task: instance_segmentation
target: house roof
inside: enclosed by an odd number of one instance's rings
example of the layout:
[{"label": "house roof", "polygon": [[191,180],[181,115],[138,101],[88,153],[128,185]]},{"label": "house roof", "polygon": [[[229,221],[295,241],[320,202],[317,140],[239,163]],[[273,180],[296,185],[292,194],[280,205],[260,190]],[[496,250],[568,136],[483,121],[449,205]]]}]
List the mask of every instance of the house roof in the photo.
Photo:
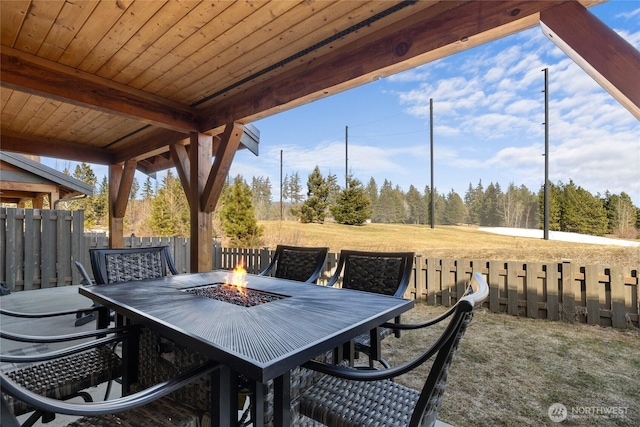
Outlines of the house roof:
[{"label": "house roof", "polygon": [[61,199],[83,195],[92,196],[93,192],[92,186],[31,159],[19,154],[0,151],[0,163],[1,167],[0,176],[0,203],[18,203],[25,199],[34,199],[44,192],[48,193],[54,189]]},{"label": "house roof", "polygon": [[[420,65],[539,24],[541,13],[569,2],[565,0],[525,1],[271,1],[151,1],[130,0],[69,2],[36,0],[17,0],[1,3],[1,49],[2,147],[6,150],[101,164],[117,164],[133,158],[138,169],[149,173],[175,165],[169,145],[189,145],[189,134],[200,133],[220,136],[228,123],[246,124],[311,101]],[[246,132],[243,141],[257,143],[257,130]],[[586,8],[605,0],[579,0]]]}]

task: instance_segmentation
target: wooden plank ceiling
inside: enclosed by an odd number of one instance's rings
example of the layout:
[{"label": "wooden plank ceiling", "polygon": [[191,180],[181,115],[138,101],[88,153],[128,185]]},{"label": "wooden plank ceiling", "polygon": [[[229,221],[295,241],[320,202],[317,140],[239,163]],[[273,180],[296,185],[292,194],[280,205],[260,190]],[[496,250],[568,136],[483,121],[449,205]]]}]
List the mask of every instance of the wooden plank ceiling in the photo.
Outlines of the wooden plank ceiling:
[{"label": "wooden plank ceiling", "polygon": [[[139,169],[149,173],[175,165],[171,144],[189,145],[191,133],[220,135],[228,123],[246,124],[276,113],[537,25],[541,12],[563,4],[567,0],[513,1],[267,1],[115,0],[94,1],[14,0],[0,4],[1,48],[1,125],[3,150],[111,165],[134,159]],[[604,0],[581,0],[580,4],[586,8]]]}]

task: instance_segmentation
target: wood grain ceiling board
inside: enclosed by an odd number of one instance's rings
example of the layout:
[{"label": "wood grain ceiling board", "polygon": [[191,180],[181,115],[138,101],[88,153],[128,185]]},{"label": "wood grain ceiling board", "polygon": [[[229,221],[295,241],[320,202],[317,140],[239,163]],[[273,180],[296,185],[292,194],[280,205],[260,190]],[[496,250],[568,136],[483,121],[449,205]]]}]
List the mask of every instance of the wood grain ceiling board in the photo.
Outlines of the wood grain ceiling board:
[{"label": "wood grain ceiling board", "polygon": [[[310,3],[296,2],[281,5],[276,9],[271,6],[258,10],[246,19],[251,25],[235,25],[215,39],[215,43],[210,43],[193,56],[195,68],[189,70],[164,88],[161,92],[162,96],[179,99],[185,103],[190,104],[197,100],[222,87],[221,77],[235,80],[251,73],[254,66],[253,61],[258,58],[255,54],[254,50],[257,45],[263,47],[258,55],[270,55],[275,62],[283,53],[277,50],[270,50],[266,44],[270,40],[281,36],[295,20],[305,22],[314,18],[321,18],[320,14],[323,9],[333,5],[329,2]],[[281,40],[280,46],[284,51],[287,44],[304,43],[304,40]]]},{"label": "wood grain ceiling board", "polygon": [[23,23],[14,45],[19,50],[33,54],[37,54],[42,44],[53,25],[57,17],[65,2],[54,0],[32,2],[28,10],[27,16]]},{"label": "wood grain ceiling board", "polygon": [[112,29],[117,22],[124,16],[132,16],[126,14],[128,8],[133,2],[133,0],[102,1],[96,0],[92,0],[97,4],[90,15],[87,19],[82,27],[78,28],[76,35],[66,48],[58,62],[69,67],[76,68],[84,61]]},{"label": "wood grain ceiling board", "polygon": [[204,46],[231,25],[237,24],[241,21],[231,21],[231,17],[239,15],[235,10],[244,6],[244,2],[224,2],[220,3],[225,8],[198,8],[188,15],[154,44],[149,47],[132,65],[141,71],[126,82],[129,86],[148,91],[153,91],[153,82],[167,72]]},{"label": "wood grain ceiling board", "polygon": [[16,0],[11,3],[11,7],[0,7],[0,40],[3,45],[14,46],[17,37],[27,14],[31,0]]},{"label": "wood grain ceiling board", "polygon": [[[387,8],[389,4],[363,4],[356,2],[339,2],[331,7],[318,8],[325,3],[319,4],[299,3],[297,7],[292,9],[275,21],[257,31],[262,36],[242,44],[242,48],[232,48],[224,50],[211,59],[208,64],[202,64],[211,70],[204,81],[202,87],[193,86],[182,93],[186,95],[184,102],[191,105],[206,96],[215,93],[237,81],[244,79],[299,52],[320,41],[324,40],[348,27],[362,15],[365,10],[373,14]],[[275,73],[283,72],[288,66],[278,67]],[[301,61],[308,61],[310,58],[301,58]],[[289,67],[296,65],[294,61]]]},{"label": "wood grain ceiling board", "polygon": [[1,92],[4,103],[2,107],[2,112],[0,117],[2,130],[12,130],[13,122],[20,113],[24,105],[29,100],[29,95],[19,91],[3,88]]},{"label": "wood grain ceiling board", "polygon": [[191,11],[191,6],[195,4],[194,2],[183,2],[171,1],[166,3],[159,9],[156,14],[149,19],[133,33],[129,39],[121,43],[117,51],[95,71],[95,74],[106,79],[112,79],[118,74],[127,69],[130,63],[134,60],[151,46],[156,45],[158,39],[177,24],[182,18]]},{"label": "wood grain ceiling board", "polygon": [[67,48],[98,4],[97,2],[89,1],[65,1],[60,3],[64,4],[38,52],[38,56],[57,62],[67,49]]},{"label": "wood grain ceiling board", "polygon": [[156,15],[165,3],[162,1],[141,2],[137,1],[130,6],[113,25],[110,30],[92,49],[83,59],[77,68],[88,73],[99,75],[98,70],[108,61],[115,57],[119,57],[119,53],[138,31],[143,26],[151,20],[158,21]]},{"label": "wood grain ceiling board", "polygon": [[[215,31],[208,31],[204,28],[175,49],[169,57],[169,61],[162,61],[165,72],[158,72],[153,81],[142,89],[149,92],[178,101],[182,101],[180,90],[205,78],[211,71],[211,67],[223,66],[215,60],[213,64],[209,61],[228,49],[244,49],[236,45],[244,40],[250,40],[254,29],[267,23],[298,4],[298,2],[275,2],[273,3],[260,3],[254,4],[238,3],[238,6],[227,8],[219,19],[213,19],[208,27],[214,27]],[[260,6],[255,8],[249,5]],[[201,67],[208,63],[207,67]]]}]

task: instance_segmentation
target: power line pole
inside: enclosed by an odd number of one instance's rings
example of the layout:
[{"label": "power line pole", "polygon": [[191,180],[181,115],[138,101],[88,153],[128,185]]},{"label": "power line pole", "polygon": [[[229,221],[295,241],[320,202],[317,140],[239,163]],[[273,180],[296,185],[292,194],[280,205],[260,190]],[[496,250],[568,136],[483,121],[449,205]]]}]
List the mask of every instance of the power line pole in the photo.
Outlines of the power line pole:
[{"label": "power line pole", "polygon": [[348,126],[345,126],[345,189],[347,189],[348,185]]},{"label": "power line pole", "polygon": [[280,219],[282,222],[283,218],[283,150],[280,150]]},{"label": "power line pole", "polygon": [[433,100],[431,97],[430,102],[430,163],[431,185],[430,191],[431,193],[431,213],[430,218],[431,228],[433,229],[435,225],[435,208],[434,185],[434,148],[433,125]]},{"label": "power line pole", "polygon": [[549,170],[549,120],[548,89],[548,68],[543,69],[545,82],[544,84],[545,102],[545,119],[544,123],[545,127],[545,154],[544,152],[545,161],[544,195],[544,229],[543,236],[544,240],[549,240],[549,176],[548,178]]}]

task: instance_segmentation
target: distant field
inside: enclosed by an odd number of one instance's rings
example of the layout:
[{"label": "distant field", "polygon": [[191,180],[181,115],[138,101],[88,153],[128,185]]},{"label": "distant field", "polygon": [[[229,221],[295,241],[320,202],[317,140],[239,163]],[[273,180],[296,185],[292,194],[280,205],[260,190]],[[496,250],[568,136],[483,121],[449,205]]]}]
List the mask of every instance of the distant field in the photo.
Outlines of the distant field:
[{"label": "distant field", "polygon": [[602,264],[635,267],[640,267],[640,247],[631,248],[556,241],[547,241],[540,239],[499,235],[478,231],[475,227],[455,226],[438,226],[432,230],[429,226],[392,224],[368,224],[360,227],[348,226],[333,223],[317,224],[303,224],[293,221],[259,221],[265,230],[263,240],[263,245],[274,248],[278,243],[285,244],[309,246],[329,246],[331,252],[338,252],[342,249],[354,249],[384,251],[411,250],[426,257],[544,262],[559,262],[563,259],[570,259],[579,264]]}]

